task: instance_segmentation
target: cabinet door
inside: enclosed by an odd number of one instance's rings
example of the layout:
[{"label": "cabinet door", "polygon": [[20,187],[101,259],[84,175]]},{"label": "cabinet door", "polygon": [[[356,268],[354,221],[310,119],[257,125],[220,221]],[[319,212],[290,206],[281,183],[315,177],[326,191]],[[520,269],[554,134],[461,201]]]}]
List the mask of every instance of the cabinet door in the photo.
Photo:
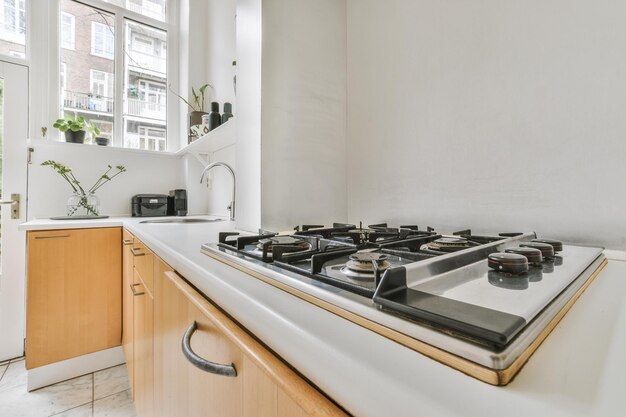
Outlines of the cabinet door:
[{"label": "cabinet door", "polygon": [[131,391],[134,395],[133,364],[133,303],[134,299],[131,286],[133,283],[133,256],[131,250],[133,248],[134,236],[124,229],[122,242],[123,248],[123,262],[122,303],[122,344],[125,356]]},{"label": "cabinet door", "polygon": [[243,381],[240,375],[233,377],[214,374],[194,367],[183,354],[181,346],[184,335],[192,323],[196,323],[197,329],[191,338],[191,347],[198,356],[216,363],[228,365],[234,364],[235,369],[241,368],[243,363],[243,354],[225,338],[199,309],[178,289],[174,283],[162,274],[155,275],[157,294],[155,324],[157,331],[156,342],[156,367],[157,415],[162,416],[234,417],[243,416],[242,398],[243,394]]},{"label": "cabinet door", "polygon": [[143,417],[150,417],[153,415],[154,403],[154,366],[153,343],[153,298],[136,270],[135,269],[133,286],[132,287],[134,299],[133,330],[134,341],[133,345],[134,353],[133,365],[134,371],[134,392],[135,406],[138,416]]},{"label": "cabinet door", "polygon": [[26,337],[26,367],[29,369],[117,346],[121,344],[121,280],[121,228],[99,228],[29,232],[27,239],[27,314]]}]

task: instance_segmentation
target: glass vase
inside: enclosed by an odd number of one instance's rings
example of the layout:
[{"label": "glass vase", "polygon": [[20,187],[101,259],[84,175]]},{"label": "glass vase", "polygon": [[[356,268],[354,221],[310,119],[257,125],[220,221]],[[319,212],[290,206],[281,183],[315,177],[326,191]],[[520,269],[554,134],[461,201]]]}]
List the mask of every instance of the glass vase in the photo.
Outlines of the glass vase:
[{"label": "glass vase", "polygon": [[99,216],[100,210],[100,199],[93,193],[84,194],[79,192],[74,192],[69,198],[67,204],[67,216]]}]

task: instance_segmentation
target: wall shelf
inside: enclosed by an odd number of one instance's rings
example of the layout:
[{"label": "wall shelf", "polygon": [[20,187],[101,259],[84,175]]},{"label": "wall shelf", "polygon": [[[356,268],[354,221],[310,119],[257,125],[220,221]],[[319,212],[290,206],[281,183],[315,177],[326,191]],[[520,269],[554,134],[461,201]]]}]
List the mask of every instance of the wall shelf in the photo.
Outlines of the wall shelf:
[{"label": "wall shelf", "polygon": [[235,119],[232,118],[224,124],[216,128],[207,134],[197,139],[193,142],[177,151],[175,155],[182,156],[188,154],[193,155],[204,163],[208,162],[202,158],[209,154],[233,145],[236,143],[236,130]]}]

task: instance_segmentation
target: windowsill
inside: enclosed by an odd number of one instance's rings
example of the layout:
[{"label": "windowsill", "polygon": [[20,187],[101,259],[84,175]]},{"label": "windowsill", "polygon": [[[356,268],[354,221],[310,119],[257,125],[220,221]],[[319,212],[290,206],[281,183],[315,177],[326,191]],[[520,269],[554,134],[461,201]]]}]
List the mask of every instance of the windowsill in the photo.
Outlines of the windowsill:
[{"label": "windowsill", "polygon": [[164,151],[158,151],[138,149],[117,147],[113,146],[102,146],[94,144],[83,144],[69,143],[57,140],[49,139],[29,139],[27,142],[28,146],[40,147],[44,146],[55,147],[53,146],[64,147],[76,147],[80,146],[89,148],[89,150],[96,149],[103,152],[115,152],[132,153],[140,155],[168,158],[179,158],[180,156],[175,153]]}]

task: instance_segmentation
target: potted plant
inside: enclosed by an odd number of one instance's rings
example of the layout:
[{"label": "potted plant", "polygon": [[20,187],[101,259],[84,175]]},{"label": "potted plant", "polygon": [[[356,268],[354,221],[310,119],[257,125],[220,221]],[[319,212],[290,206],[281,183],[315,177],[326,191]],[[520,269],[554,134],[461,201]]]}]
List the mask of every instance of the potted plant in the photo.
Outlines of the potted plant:
[{"label": "potted plant", "polygon": [[56,120],[56,122],[52,126],[65,134],[66,142],[71,143],[84,143],[86,132],[86,123],[85,119],[81,116],[74,116],[68,115],[64,117],[66,118]]},{"label": "potted plant", "polygon": [[101,132],[100,128],[94,123],[89,121],[86,125],[87,132],[89,133],[93,141],[98,145],[103,146],[107,146],[109,143],[109,139],[105,137],[101,137],[99,136]]},{"label": "potted plant", "polygon": [[67,208],[67,216],[100,216],[100,203],[99,198],[94,194],[98,189],[108,182],[112,180],[117,176],[126,171],[126,169],[122,164],[115,167],[116,172],[111,173],[114,168],[110,165],[106,166],[108,168],[88,190],[85,190],[74,174],[71,168],[61,163],[51,160],[47,160],[40,165],[45,166],[49,166],[71,185],[73,192],[72,196],[68,199]]},{"label": "potted plant", "polygon": [[188,128],[189,142],[191,142],[197,138],[197,134],[190,129],[194,126],[202,124],[202,116],[209,113],[205,112],[206,108],[205,103],[206,90],[209,86],[213,90],[213,86],[208,83],[201,86],[197,91],[192,86],[192,99],[189,101],[185,99],[180,95],[172,90],[170,85],[170,90],[185,103],[189,107],[190,111],[188,114]]}]

